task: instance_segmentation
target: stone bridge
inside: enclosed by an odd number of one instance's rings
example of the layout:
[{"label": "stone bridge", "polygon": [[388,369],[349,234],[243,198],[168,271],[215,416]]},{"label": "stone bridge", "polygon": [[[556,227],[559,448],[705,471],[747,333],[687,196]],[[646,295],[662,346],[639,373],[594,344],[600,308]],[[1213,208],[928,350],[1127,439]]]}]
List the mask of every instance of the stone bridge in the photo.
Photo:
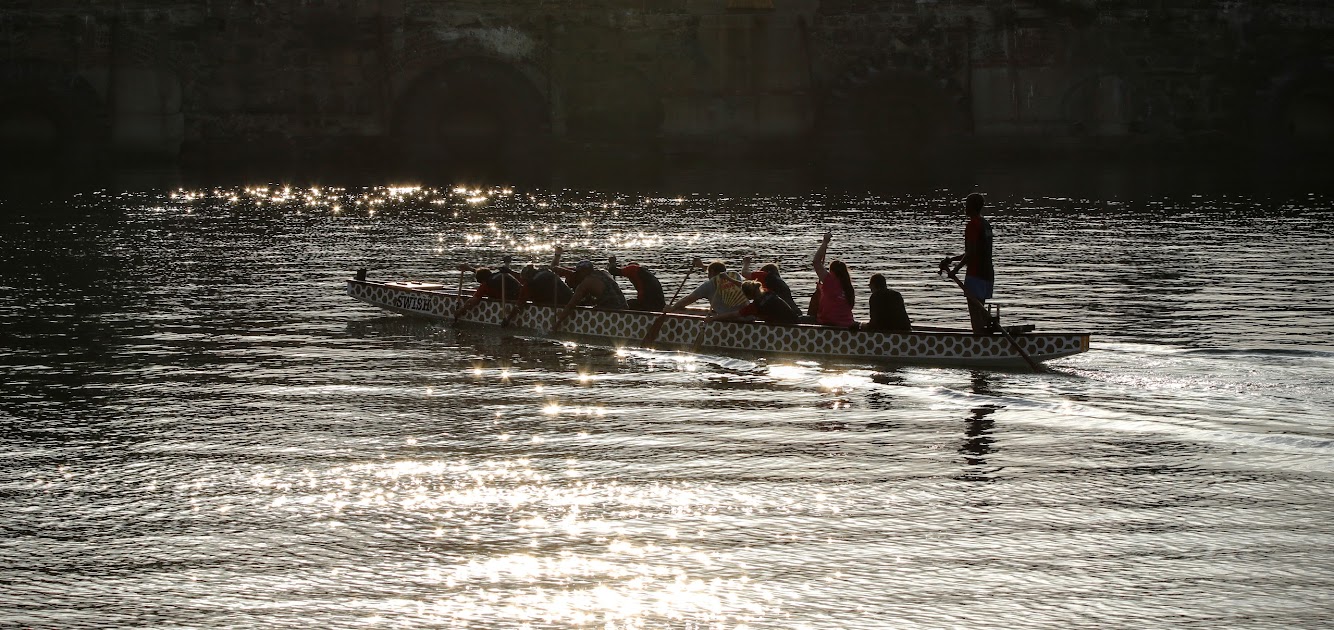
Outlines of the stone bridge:
[{"label": "stone bridge", "polygon": [[998,151],[1064,155],[1178,148],[1260,155],[1328,155],[1334,135],[1334,9],[1321,0],[106,0],[14,0],[0,7],[0,132],[10,159],[105,157],[165,160],[376,160],[541,163],[573,151],[625,158],[695,155],[726,159],[780,156],[867,161],[928,159],[961,151]]}]

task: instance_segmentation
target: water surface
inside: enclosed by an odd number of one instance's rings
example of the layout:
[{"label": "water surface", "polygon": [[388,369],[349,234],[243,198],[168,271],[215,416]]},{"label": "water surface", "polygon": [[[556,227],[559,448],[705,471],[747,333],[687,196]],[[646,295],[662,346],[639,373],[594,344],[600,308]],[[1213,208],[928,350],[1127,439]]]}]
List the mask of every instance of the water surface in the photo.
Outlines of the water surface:
[{"label": "water surface", "polygon": [[681,354],[532,337],[393,317],[345,297],[341,282],[360,266],[377,278],[457,282],[456,262],[547,261],[556,243],[576,257],[636,259],[659,270],[670,293],[690,256],[779,262],[798,296],[814,288],[808,260],[825,229],[862,289],[870,272],[885,273],[918,323],[960,325],[967,317],[956,287],[932,274],[936,260],[961,249],[962,193],[651,196],[549,189],[291,188],[271,186],[133,193],[102,190],[15,209],[0,236],[0,455],[0,584],[0,627],[822,628],[1323,627],[1334,615],[1334,353],[1328,197],[1190,196],[1114,200],[993,195],[998,295],[1006,322],[1094,332],[1091,352],[1052,363],[1050,374]]}]

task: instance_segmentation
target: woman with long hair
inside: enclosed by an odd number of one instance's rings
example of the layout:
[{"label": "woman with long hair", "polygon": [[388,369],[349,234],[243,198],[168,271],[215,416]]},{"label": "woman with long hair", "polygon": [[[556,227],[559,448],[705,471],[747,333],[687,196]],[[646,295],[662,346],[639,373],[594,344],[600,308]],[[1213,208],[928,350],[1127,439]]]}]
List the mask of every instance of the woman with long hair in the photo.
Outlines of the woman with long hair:
[{"label": "woman with long hair", "polygon": [[856,325],[852,311],[855,300],[855,293],[848,269],[845,263],[840,260],[833,260],[826,268],[825,259],[828,245],[833,235],[827,231],[811,262],[819,279],[816,291],[819,297],[816,318],[818,324],[834,326],[851,327]]}]

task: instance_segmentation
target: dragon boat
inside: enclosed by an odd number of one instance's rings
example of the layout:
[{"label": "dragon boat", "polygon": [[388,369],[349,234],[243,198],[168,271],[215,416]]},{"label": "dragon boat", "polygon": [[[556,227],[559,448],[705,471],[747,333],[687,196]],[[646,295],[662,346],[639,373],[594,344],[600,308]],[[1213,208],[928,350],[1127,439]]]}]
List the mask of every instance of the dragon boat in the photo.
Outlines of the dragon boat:
[{"label": "dragon boat", "polygon": [[[578,307],[556,332],[550,329],[561,307],[484,299],[460,318],[459,322],[487,326],[508,326],[510,330],[562,337],[591,338],[615,345],[628,344],[695,351],[734,352],[813,358],[853,359],[886,364],[911,364],[1001,368],[1020,368],[1088,351],[1089,332],[1034,332],[1033,325],[1007,327],[994,334],[977,334],[965,329],[916,327],[910,332],[879,332],[818,325],[709,321],[702,314],[649,312]],[[402,315],[444,321],[451,321],[456,308],[470,297],[459,287],[419,282],[382,282],[350,277],[346,285],[347,294],[354,299]]]}]

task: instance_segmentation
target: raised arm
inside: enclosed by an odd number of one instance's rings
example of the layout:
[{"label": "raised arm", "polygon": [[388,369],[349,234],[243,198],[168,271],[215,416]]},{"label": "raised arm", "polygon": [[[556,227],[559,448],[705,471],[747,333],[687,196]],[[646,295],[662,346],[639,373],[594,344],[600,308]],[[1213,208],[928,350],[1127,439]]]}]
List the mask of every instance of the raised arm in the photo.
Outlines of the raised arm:
[{"label": "raised arm", "polygon": [[825,258],[828,246],[832,237],[832,232],[827,232],[824,234],[821,245],[817,248],[812,260],[812,265],[818,277],[822,282],[828,272],[825,263]]},{"label": "raised arm", "polygon": [[743,278],[748,279],[750,272],[750,268],[752,261],[752,256],[749,254],[745,254],[742,259],[742,265],[740,274]]}]

